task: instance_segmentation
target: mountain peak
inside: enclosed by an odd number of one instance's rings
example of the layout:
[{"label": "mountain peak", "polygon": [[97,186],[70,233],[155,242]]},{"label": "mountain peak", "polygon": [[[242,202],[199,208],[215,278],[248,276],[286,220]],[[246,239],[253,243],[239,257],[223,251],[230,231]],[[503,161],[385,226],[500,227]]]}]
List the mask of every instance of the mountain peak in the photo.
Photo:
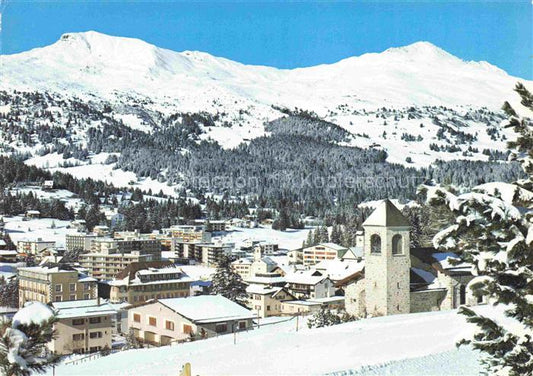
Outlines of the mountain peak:
[{"label": "mountain peak", "polygon": [[406,55],[414,57],[427,59],[430,58],[449,58],[458,59],[458,58],[450,54],[441,48],[427,41],[419,41],[405,46],[389,48],[384,52],[390,54]]}]

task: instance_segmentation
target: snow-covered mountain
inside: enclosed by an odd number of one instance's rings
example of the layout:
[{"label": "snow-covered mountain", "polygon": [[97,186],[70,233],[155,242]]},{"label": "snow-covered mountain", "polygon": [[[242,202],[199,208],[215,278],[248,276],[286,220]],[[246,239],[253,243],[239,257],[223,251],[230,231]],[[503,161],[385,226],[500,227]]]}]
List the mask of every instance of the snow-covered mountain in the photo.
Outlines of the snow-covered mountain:
[{"label": "snow-covered mountain", "polygon": [[503,71],[485,62],[464,62],[428,42],[419,42],[405,47],[391,48],[381,53],[372,53],[346,59],[334,64],[288,70],[242,64],[200,52],[176,52],[156,47],[140,40],[113,36],[92,32],[65,34],[53,45],[18,54],[2,57],[3,86],[32,89],[100,94],[133,92],[153,98],[175,98],[186,111],[202,110],[214,100],[236,100],[246,104],[307,108],[319,113],[345,103],[359,108],[388,105],[402,106],[415,105],[469,105],[499,109],[503,100],[510,97],[512,88],[517,79],[508,75]]},{"label": "snow-covered mountain", "polygon": [[[226,149],[266,134],[264,123],[285,116],[287,110],[305,110],[342,127],[354,136],[343,144],[363,147],[381,147],[389,153],[388,161],[425,167],[437,159],[487,159],[489,155],[482,150],[500,150],[511,133],[500,128],[501,116],[499,109],[506,99],[516,105],[513,87],[519,79],[486,62],[466,62],[427,42],[420,42],[407,46],[345,59],[333,64],[293,69],[246,65],[205,53],[192,51],[178,52],[160,48],[137,39],[115,37],[91,31],[65,34],[52,45],[13,55],[1,55],[1,74],[0,89],[8,93],[14,90],[46,93],[93,103],[109,103],[115,117],[128,126],[150,133],[157,122],[149,114],[204,113],[213,115],[214,126],[206,127],[199,138],[214,140]],[[472,138],[464,148],[451,148],[458,133]],[[0,111],[9,112],[10,106],[0,104]],[[72,126],[51,121],[50,125]],[[83,136],[77,131],[78,140],[83,143]],[[9,143],[9,147],[17,149],[21,146]]]}]

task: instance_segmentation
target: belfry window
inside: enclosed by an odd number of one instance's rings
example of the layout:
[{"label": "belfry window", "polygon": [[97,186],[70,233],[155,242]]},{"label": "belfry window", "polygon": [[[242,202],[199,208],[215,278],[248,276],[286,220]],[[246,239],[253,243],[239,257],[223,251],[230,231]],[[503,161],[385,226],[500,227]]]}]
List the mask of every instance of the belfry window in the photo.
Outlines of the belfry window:
[{"label": "belfry window", "polygon": [[371,253],[381,253],[381,237],[378,235],[377,234],[373,234],[370,239],[370,243]]},{"label": "belfry window", "polygon": [[403,253],[402,244],[402,236],[398,234],[397,234],[392,237],[392,254],[398,255]]}]

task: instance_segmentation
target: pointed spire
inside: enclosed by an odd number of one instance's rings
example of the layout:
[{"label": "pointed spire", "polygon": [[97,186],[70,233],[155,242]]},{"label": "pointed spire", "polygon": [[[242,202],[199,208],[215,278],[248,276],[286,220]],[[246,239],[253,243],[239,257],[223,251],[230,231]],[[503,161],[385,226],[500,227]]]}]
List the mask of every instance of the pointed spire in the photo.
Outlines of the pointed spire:
[{"label": "pointed spire", "polygon": [[410,227],[410,223],[408,220],[394,204],[389,200],[385,199],[374,211],[367,219],[363,224],[363,226],[371,226],[394,227]]}]

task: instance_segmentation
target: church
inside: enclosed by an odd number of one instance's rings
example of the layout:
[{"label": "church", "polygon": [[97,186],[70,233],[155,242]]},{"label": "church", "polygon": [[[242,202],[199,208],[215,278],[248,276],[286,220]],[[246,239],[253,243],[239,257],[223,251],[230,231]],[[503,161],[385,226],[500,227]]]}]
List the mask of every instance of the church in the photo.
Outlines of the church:
[{"label": "church", "polygon": [[364,268],[347,283],[345,289],[346,311],[359,317],[378,316],[453,309],[463,305],[475,305],[484,303],[483,297],[474,297],[467,286],[474,277],[469,264],[453,262],[458,257],[452,253],[443,253],[431,248],[410,248],[410,222],[390,200],[384,200],[367,219],[363,224],[364,232],[363,250],[364,254]]}]

